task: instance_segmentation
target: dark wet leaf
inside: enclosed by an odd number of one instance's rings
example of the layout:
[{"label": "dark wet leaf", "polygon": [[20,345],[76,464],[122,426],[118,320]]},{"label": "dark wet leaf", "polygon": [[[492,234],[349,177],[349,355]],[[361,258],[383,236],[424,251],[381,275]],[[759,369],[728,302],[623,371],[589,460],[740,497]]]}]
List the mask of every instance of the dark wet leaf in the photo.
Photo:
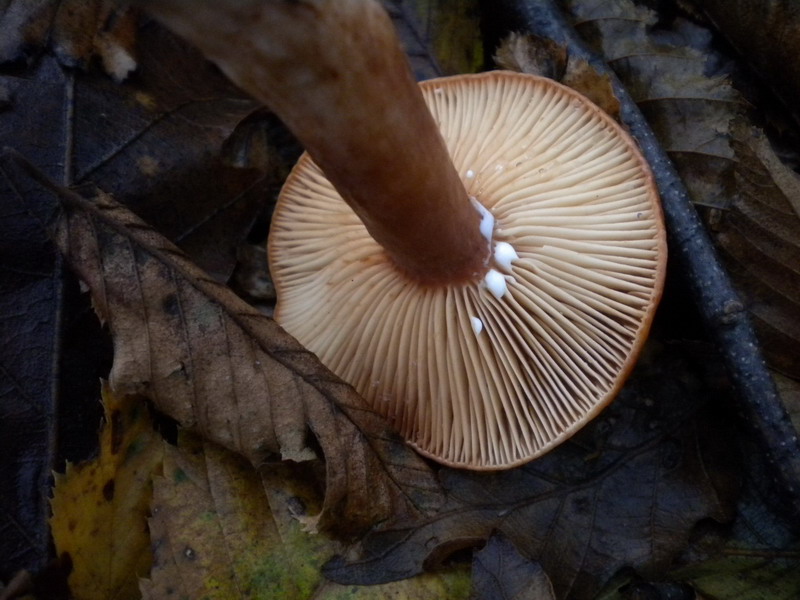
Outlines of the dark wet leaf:
[{"label": "dark wet leaf", "polygon": [[279,457],[298,462],[315,458],[318,443],[326,458],[326,495],[319,526],[349,536],[380,522],[386,524],[430,515],[442,503],[441,491],[433,474],[419,457],[389,430],[382,419],[367,409],[353,389],[336,379],[316,358],[270,320],[197,268],[174,246],[125,209],[102,194],[91,201],[51,186],[17,158],[10,155],[3,164],[15,164],[50,194],[50,202],[61,201],[63,212],[56,225],[56,241],[72,267],[89,287],[97,314],[107,323],[116,347],[110,381],[114,393],[148,396],[159,409],[183,425],[259,464]]},{"label": "dark wet leaf", "polygon": [[489,540],[484,548],[475,554],[473,561],[473,590],[475,600],[555,600],[555,596],[550,582],[540,565],[521,556],[512,543],[503,536],[494,534]]},{"label": "dark wet leaf", "polygon": [[740,53],[743,60],[748,61],[761,76],[782,96],[790,110],[794,111],[796,116],[800,99],[800,61],[796,60],[800,52],[800,5],[794,0],[696,0],[696,4],[704,10],[714,23]]},{"label": "dark wet leaf", "polygon": [[339,558],[326,565],[326,574],[338,582],[369,583],[414,575],[458,548],[469,547],[499,531],[509,539],[524,557],[539,562],[552,582],[557,598],[591,598],[617,570],[627,566],[645,574],[663,572],[686,544],[695,523],[706,518],[727,521],[735,494],[736,453],[729,450],[730,432],[708,401],[707,382],[689,374],[688,365],[671,350],[652,351],[614,404],[572,440],[529,465],[492,475],[443,469],[438,473],[448,500],[435,516],[389,531],[371,534],[363,542],[363,558],[349,564]]},{"label": "dark wet leaf", "polygon": [[223,144],[241,120],[257,107],[256,103],[243,95],[196,52],[151,22],[141,30],[139,40],[140,67],[136,78],[129,83],[118,85],[107,79],[94,78],[88,86],[79,77],[74,94],[72,125],[75,131],[71,181],[76,183],[91,182],[110,193],[186,251],[205,269],[220,279],[227,280],[235,261],[236,247],[246,234],[258,212],[268,199],[271,181],[256,169],[239,169],[227,165],[220,156]]},{"label": "dark wet leaf", "polygon": [[735,171],[737,194],[729,210],[721,212],[714,227],[716,241],[724,253],[730,270],[754,319],[767,359],[773,368],[796,379],[800,378],[800,177],[781,162],[762,133],[738,120],[733,129],[733,144],[737,160]]},{"label": "dark wet leaf", "polygon": [[[480,25],[478,0],[382,0],[393,20],[418,79],[427,79],[435,76],[452,75],[479,71],[483,65],[483,46]],[[427,72],[419,67],[422,60],[435,67],[434,71]]]},{"label": "dark wet leaf", "polygon": [[220,156],[223,145],[240,121],[258,106],[236,89],[202,56],[151,22],[139,32],[140,65],[136,75],[121,85],[93,69],[83,72],[64,69],[48,54],[23,74],[0,74],[0,85],[8,94],[8,107],[0,115],[0,143],[16,149],[58,182],[70,185],[93,183],[111,193],[191,254],[198,263],[220,279],[227,279],[235,262],[236,250],[277,183],[260,170],[230,167]]},{"label": "dark wet leaf", "polygon": [[21,568],[42,569],[48,558],[48,532],[47,528],[49,479],[55,458],[56,381],[58,376],[60,299],[62,292],[62,265],[35,215],[26,211],[26,201],[34,210],[40,197],[34,189],[10,178],[0,168],[0,337],[3,341],[0,350],[0,476],[4,488],[0,496],[0,579],[5,579]]},{"label": "dark wet leaf", "polygon": [[737,508],[737,516],[729,531],[719,532],[712,529],[695,539],[682,559],[684,566],[671,573],[671,578],[691,583],[701,596],[718,600],[793,600],[800,597],[800,533],[795,524],[790,523],[773,511],[773,499],[769,498],[764,479],[765,470],[762,457],[750,447],[745,447],[746,484]]},{"label": "dark wet leaf", "polygon": [[404,49],[408,57],[411,68],[417,81],[442,76],[442,68],[437,58],[430,50],[430,46],[427,42],[429,38],[424,28],[424,19],[420,19],[411,6],[403,0],[382,0],[382,4],[391,18]]}]

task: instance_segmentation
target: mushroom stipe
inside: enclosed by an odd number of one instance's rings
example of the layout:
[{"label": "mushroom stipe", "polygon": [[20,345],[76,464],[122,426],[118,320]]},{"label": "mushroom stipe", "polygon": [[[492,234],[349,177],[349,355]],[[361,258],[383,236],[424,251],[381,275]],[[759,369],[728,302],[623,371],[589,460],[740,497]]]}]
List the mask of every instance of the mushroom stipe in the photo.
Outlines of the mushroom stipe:
[{"label": "mushroom stipe", "polygon": [[276,320],[343,379],[353,385],[419,452],[446,465],[475,469],[505,469],[534,459],[573,435],[615,397],[631,370],[648,333],[663,286],[666,264],[666,240],[660,205],[650,171],[632,139],[609,116],[578,93],[546,78],[497,71],[425,81],[420,86],[467,192],[463,202],[475,200],[495,217],[488,268],[506,284],[497,295],[488,289],[482,273],[473,280],[423,286],[407,276],[380,247],[307,154],[302,157],[286,182],[273,217],[269,245],[271,269],[279,293]]}]

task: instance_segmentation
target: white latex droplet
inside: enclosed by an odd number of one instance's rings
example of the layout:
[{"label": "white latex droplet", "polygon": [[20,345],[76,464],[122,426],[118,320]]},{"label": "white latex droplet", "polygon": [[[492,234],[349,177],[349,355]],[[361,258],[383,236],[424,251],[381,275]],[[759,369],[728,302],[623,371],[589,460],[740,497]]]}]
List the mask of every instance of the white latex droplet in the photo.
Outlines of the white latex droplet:
[{"label": "white latex droplet", "polygon": [[511,271],[512,261],[518,259],[519,257],[512,245],[506,242],[499,242],[495,245],[494,252],[494,258],[496,263],[507,271]]},{"label": "white latex droplet", "polygon": [[480,231],[484,238],[491,242],[494,228],[494,217],[476,198],[471,196],[470,200],[474,208],[478,211],[481,216]]},{"label": "white latex droplet", "polygon": [[498,271],[494,269],[490,269],[484,277],[484,284],[487,288],[497,299],[501,299],[507,291],[507,287],[505,277]]},{"label": "white latex droplet", "polygon": [[483,322],[477,317],[472,316],[470,319],[473,330],[476,335],[478,335],[482,332],[483,328]]}]

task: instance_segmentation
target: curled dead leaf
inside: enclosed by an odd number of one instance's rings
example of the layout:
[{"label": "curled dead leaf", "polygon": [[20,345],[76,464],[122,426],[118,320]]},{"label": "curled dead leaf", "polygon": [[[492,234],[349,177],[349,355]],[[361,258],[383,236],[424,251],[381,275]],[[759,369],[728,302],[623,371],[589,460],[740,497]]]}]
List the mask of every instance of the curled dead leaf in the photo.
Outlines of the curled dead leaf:
[{"label": "curled dead leaf", "polygon": [[499,66],[510,70],[552,78],[576,90],[591,100],[616,120],[619,120],[620,103],[613,91],[610,76],[598,73],[586,60],[569,55],[565,46],[556,43],[552,40],[530,34],[524,35],[512,33],[498,47],[495,58]]}]

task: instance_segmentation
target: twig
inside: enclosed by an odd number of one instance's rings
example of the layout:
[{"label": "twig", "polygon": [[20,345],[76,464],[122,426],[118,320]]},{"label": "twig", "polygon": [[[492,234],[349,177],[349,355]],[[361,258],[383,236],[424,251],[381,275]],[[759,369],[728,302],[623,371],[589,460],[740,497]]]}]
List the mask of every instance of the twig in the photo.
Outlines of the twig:
[{"label": "twig", "polygon": [[687,189],[638,108],[626,89],[603,59],[589,49],[567,21],[554,0],[492,0],[491,5],[492,18],[506,30],[524,30],[565,45],[570,54],[587,61],[600,73],[610,75],[615,94],[621,103],[621,120],[637,140],[652,169],[660,191],[667,226],[671,262],[686,274],[692,295],[709,334],[718,347],[732,381],[738,392],[738,411],[752,431],[770,467],[772,479],[781,492],[780,503],[794,515],[800,515],[800,447],[797,436],[765,363],[747,311],[720,262],[715,247],[690,200]]}]

